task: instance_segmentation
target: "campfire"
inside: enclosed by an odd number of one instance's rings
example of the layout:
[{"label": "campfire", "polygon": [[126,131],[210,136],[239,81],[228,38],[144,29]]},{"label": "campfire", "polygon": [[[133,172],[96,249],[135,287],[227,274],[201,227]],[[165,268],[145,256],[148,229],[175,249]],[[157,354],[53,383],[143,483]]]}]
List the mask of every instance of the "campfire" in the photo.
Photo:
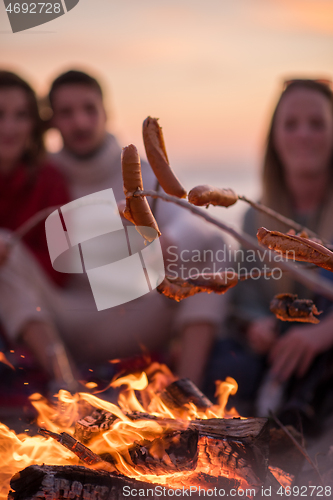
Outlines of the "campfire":
[{"label": "campfire", "polygon": [[[271,430],[267,418],[243,418],[233,409],[228,409],[228,398],[237,392],[237,382],[230,378],[216,384],[217,404],[213,404],[189,379],[176,379],[166,366],[154,363],[141,372],[134,372],[116,377],[109,386],[117,396],[110,403],[91,382],[86,384],[87,391],[73,394],[61,389],[57,395],[57,403],[51,403],[37,393],[29,398],[38,412],[39,436],[18,435],[0,423],[0,500],[115,500],[138,496],[155,499],[161,496],[221,497],[236,496],[245,498],[290,496],[295,474],[299,472],[304,456],[294,437],[285,430]],[[187,193],[174,175],[168,161],[161,129],[156,120],[148,116],[143,125],[144,141],[148,159],[164,192],[144,191],[141,175],[140,158],[134,145],[124,148],[122,156],[125,202],[121,202],[119,208],[122,215],[135,226],[144,239],[151,242],[161,234],[145,196],[156,197],[183,207],[232,235],[244,246],[260,251],[258,244],[194,206],[216,205],[226,207],[240,199],[298,231],[300,226],[270,209],[228,190],[199,185],[189,193],[189,202],[183,200]],[[275,232],[260,228],[257,239],[268,248],[282,252],[291,247],[297,260],[332,270],[333,254],[328,248],[303,236]],[[230,276],[223,272],[221,276],[201,275],[185,280],[173,280],[167,276],[158,283],[157,291],[178,302],[197,293],[223,293],[248,276]],[[297,300],[297,296],[284,294],[275,297],[271,310],[281,319],[289,321],[318,322],[319,312],[311,301]],[[281,262],[280,268],[329,298],[333,298],[333,289],[287,262]]]},{"label": "campfire", "polygon": [[[228,397],[237,392],[237,383],[231,378],[217,384],[218,404],[213,405],[189,379],[176,379],[166,366],[153,363],[145,371],[116,378],[110,385],[118,395],[118,403],[114,404],[88,392],[73,395],[63,390],[59,391],[57,404],[53,405],[39,394],[31,395],[31,402],[38,412],[39,436],[17,435],[2,424],[0,428],[1,462],[0,470],[1,498],[18,499],[40,499],[55,500],[68,498],[108,500],[134,495],[131,491],[153,492],[173,490],[178,492],[191,491],[191,496],[198,492],[243,491],[244,498],[253,498],[264,485],[286,486],[291,484],[292,476],[269,464],[269,432],[267,418],[241,418],[234,409],[227,410]],[[94,491],[96,496],[89,496]]]}]

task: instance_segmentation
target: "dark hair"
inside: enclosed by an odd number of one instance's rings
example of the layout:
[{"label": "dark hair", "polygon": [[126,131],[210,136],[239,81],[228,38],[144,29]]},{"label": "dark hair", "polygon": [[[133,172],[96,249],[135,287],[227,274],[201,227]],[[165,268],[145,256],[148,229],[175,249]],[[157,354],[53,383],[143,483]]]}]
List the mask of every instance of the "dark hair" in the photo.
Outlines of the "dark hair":
[{"label": "dark hair", "polygon": [[[273,208],[287,215],[290,215],[290,207],[288,207],[287,190],[284,174],[283,165],[281,161],[274,145],[274,129],[276,117],[281,101],[291,92],[296,89],[306,89],[320,93],[329,101],[333,116],[333,93],[329,85],[320,81],[305,79],[298,79],[296,80],[290,80],[281,95],[275,108],[269,128],[267,139],[267,143],[264,160],[263,173],[263,202]],[[332,175],[330,178],[333,186],[333,153],[330,166]]]},{"label": "dark hair", "polygon": [[17,88],[23,90],[28,97],[29,112],[33,122],[32,140],[24,154],[22,160],[30,165],[36,166],[39,161],[45,152],[44,141],[43,139],[44,125],[39,113],[37,98],[35,93],[30,85],[20,77],[14,73],[8,71],[0,70],[0,90],[5,89]]},{"label": "dark hair", "polygon": [[53,102],[55,92],[61,87],[67,85],[78,85],[87,86],[97,91],[103,99],[103,92],[101,86],[97,80],[88,74],[81,71],[71,70],[62,74],[55,79],[51,85],[49,93],[49,101],[52,108]]}]

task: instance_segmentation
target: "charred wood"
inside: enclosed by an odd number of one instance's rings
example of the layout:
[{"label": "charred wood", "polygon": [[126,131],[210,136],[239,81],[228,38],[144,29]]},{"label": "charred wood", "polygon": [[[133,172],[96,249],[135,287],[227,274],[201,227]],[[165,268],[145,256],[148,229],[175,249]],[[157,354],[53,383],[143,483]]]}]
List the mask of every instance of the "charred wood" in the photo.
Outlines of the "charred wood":
[{"label": "charred wood", "polygon": [[[133,497],[128,495],[134,488],[139,496],[146,498],[156,500],[160,498],[164,488],[172,489],[166,486],[139,481],[119,475],[111,474],[101,471],[97,471],[78,466],[44,466],[33,465],[16,474],[11,481],[11,490],[7,500],[122,500]],[[236,480],[223,477],[216,478],[200,473],[183,488],[189,490],[190,485],[207,489],[222,488],[228,492],[232,488],[236,488],[240,485]],[[196,500],[200,496],[192,492],[191,498]],[[211,499],[219,497],[210,495]],[[165,496],[171,496],[166,492]]]},{"label": "charred wood", "polygon": [[175,381],[165,388],[163,392],[160,395],[161,399],[169,408],[174,409],[178,409],[183,408],[190,403],[194,403],[199,410],[205,410],[208,408],[213,406],[212,402],[200,391],[192,381],[186,378],[184,378]]},{"label": "charred wood", "polygon": [[45,437],[50,437],[54,439],[67,449],[71,451],[83,461],[89,465],[93,465],[99,463],[102,459],[88,448],[70,435],[64,432],[60,434],[55,433],[42,428],[40,428],[39,433]]},{"label": "charred wood", "polygon": [[262,452],[258,453],[255,446],[247,445],[240,441],[232,441],[225,439],[218,439],[205,436],[199,438],[198,449],[198,468],[208,473],[213,476],[219,476],[225,474],[231,476],[240,477],[246,481],[250,486],[258,486],[263,484],[267,475],[268,459],[268,453]]},{"label": "charred wood", "polygon": [[212,418],[214,419],[197,420],[191,421],[189,425],[190,427],[198,430],[201,435],[207,435],[215,437],[228,437],[238,439],[246,439],[250,441],[259,437],[268,441],[269,434],[268,427],[268,420],[265,418],[246,418],[248,419],[234,418],[226,419]]},{"label": "charred wood", "polygon": [[117,418],[116,416],[109,412],[103,411],[105,410],[95,409],[92,414],[85,417],[77,421],[75,425],[75,430],[74,437],[78,440],[83,443],[87,443],[96,435],[109,429]]},{"label": "charred wood", "polygon": [[172,433],[152,441],[145,441],[129,449],[129,454],[136,470],[145,474],[151,473],[156,475],[174,473],[182,471],[194,470],[197,464],[198,450],[198,431],[189,430]]}]

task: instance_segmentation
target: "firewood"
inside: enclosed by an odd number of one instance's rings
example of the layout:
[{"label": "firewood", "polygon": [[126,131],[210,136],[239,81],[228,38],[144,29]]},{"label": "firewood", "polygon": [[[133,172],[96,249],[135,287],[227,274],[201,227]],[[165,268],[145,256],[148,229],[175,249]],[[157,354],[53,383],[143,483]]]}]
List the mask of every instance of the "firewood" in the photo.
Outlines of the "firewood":
[{"label": "firewood", "polygon": [[[128,452],[124,458],[134,465],[137,471],[143,474],[151,473],[155,475],[168,474],[178,472],[182,470],[191,470],[195,468],[197,461],[197,453],[198,431],[189,428],[188,430],[170,431],[151,441],[147,440],[141,441],[128,449]],[[116,462],[110,453],[105,453],[100,456],[91,451],[90,449],[65,432],[58,434],[49,431],[45,429],[39,429],[39,433],[46,437],[51,437],[71,451],[83,461],[89,465],[99,464],[99,468],[112,471],[113,472],[117,470]]]},{"label": "firewood", "polygon": [[[176,414],[180,417],[184,409],[190,403],[194,403],[198,409],[203,411],[213,406],[213,404],[187,377],[176,381],[168,385],[160,395],[161,399],[168,407],[173,409]],[[110,428],[117,418],[116,416],[103,410],[95,409],[92,414],[85,417],[76,422],[74,437],[83,443],[87,444],[94,437]],[[147,413],[134,412],[126,415],[132,420],[149,419],[156,420],[156,417]],[[168,423],[167,419],[163,419],[163,423]]]},{"label": "firewood", "polygon": [[231,476],[235,475],[242,478],[247,481],[249,485],[260,485],[264,483],[267,472],[267,460],[262,457],[262,461],[257,461],[257,457],[252,446],[246,446],[241,442],[217,439],[206,436],[202,436],[199,440],[198,447],[198,468],[206,471],[213,476],[218,476],[224,473]]},{"label": "firewood", "polygon": [[74,437],[83,443],[88,443],[93,436],[98,434],[109,429],[117,418],[116,416],[109,412],[103,411],[105,410],[95,409],[92,414],[85,417],[77,421],[75,425],[75,430]]},{"label": "firewood", "polygon": [[186,378],[182,378],[168,385],[160,395],[161,399],[169,408],[173,409],[179,409],[183,408],[190,403],[194,403],[199,410],[204,410],[208,408],[213,406],[213,404],[195,385],[192,381]]},{"label": "firewood", "polygon": [[[167,492],[172,489],[169,485],[153,484],[124,477],[120,475],[111,474],[101,471],[92,470],[79,466],[42,466],[34,465],[24,469],[13,477],[10,484],[12,489],[9,493],[8,500],[123,500],[133,497],[130,492],[135,489],[138,497],[147,498],[157,500],[162,496],[169,497],[173,496]],[[184,488],[189,494],[190,487],[199,489],[199,487],[213,490],[214,488],[218,490],[222,488],[228,492],[232,489],[237,489],[239,482],[234,479],[223,477],[216,478],[200,472],[197,476],[190,478]],[[199,494],[192,491],[191,498],[195,500],[199,499]],[[200,496],[204,496],[202,490]],[[249,498],[244,495],[242,498]]]},{"label": "firewood", "polygon": [[[63,500],[67,499],[76,500],[119,500],[127,497],[123,496],[124,486],[132,488],[142,489],[145,491],[154,485],[141,482],[101,471],[96,471],[80,466],[44,466],[33,465],[25,469],[13,477],[10,484],[13,490],[9,492],[8,500]],[[153,495],[153,499],[158,498]]]},{"label": "firewood", "polygon": [[[179,422],[179,430],[172,433],[165,432],[162,436],[152,441],[141,441],[129,449],[129,458],[139,473],[160,475],[183,470],[190,470],[194,468],[198,460],[198,465],[206,464],[204,470],[211,475],[220,475],[229,468],[234,475],[242,478],[252,484],[263,484],[267,473],[269,451],[268,446],[269,441],[268,422],[266,418],[244,418],[195,420],[187,423],[180,420],[158,418],[148,414],[133,414],[133,419],[137,418],[157,421],[165,430],[170,422],[174,428]],[[108,456],[102,455],[102,460],[109,461]]]},{"label": "firewood", "polygon": [[204,462],[212,474],[230,469],[234,473],[246,480],[250,485],[262,484],[265,480],[268,468],[269,446],[269,428],[267,419],[262,418],[234,419],[219,419],[197,420],[190,423],[190,427],[194,427],[199,431],[198,458],[198,468]]},{"label": "firewood", "polygon": [[71,451],[83,461],[89,465],[94,465],[102,461],[100,457],[70,435],[64,432],[60,434],[55,433],[43,428],[39,428],[39,433],[45,437],[51,437],[57,441],[66,448]]},{"label": "firewood", "polygon": [[[227,437],[238,439],[252,439],[256,438],[261,434],[267,436],[268,422],[266,418],[249,418],[245,419],[237,418],[230,418],[226,419],[220,418],[205,419],[201,420],[185,421],[165,418],[161,418],[151,414],[138,412],[134,412],[125,414],[132,420],[153,420],[161,424],[164,428],[169,424],[175,427],[175,422],[179,426],[179,430],[185,430],[188,428],[198,431],[200,435],[208,435],[213,437],[222,438]],[[87,425],[85,432],[85,443],[89,442],[89,423],[86,419]],[[94,436],[98,433],[98,429],[94,429]],[[75,430],[75,437],[79,438]],[[100,427],[99,432],[104,432]],[[104,410],[99,410],[102,414]],[[78,423],[82,422],[81,419]]]},{"label": "firewood", "polygon": [[189,426],[198,430],[201,435],[208,435],[213,437],[241,439],[249,441],[258,438],[266,438],[268,435],[268,420],[265,418],[249,418],[245,419],[239,418],[222,419],[216,418],[211,419],[195,420],[190,422]]},{"label": "firewood", "polygon": [[198,467],[202,461],[212,464],[212,471],[217,472],[217,467],[221,470],[231,468],[233,472],[240,476],[251,484],[262,484],[267,474],[269,450],[268,444],[269,438],[269,428],[267,419],[263,418],[252,418],[248,419],[211,419],[191,422],[190,425],[198,429],[200,437],[199,440]]},{"label": "firewood", "polygon": [[155,475],[175,473],[182,471],[194,470],[197,464],[198,448],[198,432],[191,429],[184,431],[174,432],[160,438],[160,437],[151,441],[143,441],[133,447],[129,448],[129,454],[136,470],[141,473],[146,474],[150,473]]}]

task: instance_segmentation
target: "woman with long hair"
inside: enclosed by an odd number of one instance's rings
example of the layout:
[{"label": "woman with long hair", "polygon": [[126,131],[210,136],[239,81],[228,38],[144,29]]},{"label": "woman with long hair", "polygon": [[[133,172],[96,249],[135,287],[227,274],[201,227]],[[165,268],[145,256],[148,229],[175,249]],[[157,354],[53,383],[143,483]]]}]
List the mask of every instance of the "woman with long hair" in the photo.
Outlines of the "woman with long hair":
[{"label": "woman with long hair", "polygon": [[[0,228],[6,228],[14,231],[39,211],[45,208],[64,204],[70,201],[66,186],[61,174],[46,160],[43,136],[43,123],[40,117],[36,96],[30,85],[17,75],[8,71],[0,71]],[[33,253],[47,274],[56,284],[61,285],[66,275],[56,272],[52,267],[48,253],[43,220],[25,235],[24,242]]]},{"label": "woman with long hair", "polygon": [[[330,371],[326,369],[328,351],[333,347],[333,317],[332,304],[325,303],[302,285],[292,280],[288,275],[277,272],[273,278],[263,277],[259,280],[248,280],[239,284],[234,290],[234,304],[236,316],[241,322],[243,335],[230,340],[231,344],[220,349],[220,358],[213,361],[213,365],[219,367],[221,377],[231,375],[240,380],[240,395],[248,401],[253,401],[265,371],[269,382],[261,391],[257,407],[258,414],[270,409],[283,411],[286,423],[293,410],[309,415],[313,394]],[[261,202],[267,206],[309,228],[327,241],[333,241],[333,96],[329,82],[304,79],[297,79],[286,82],[273,114],[269,128],[263,168]],[[284,292],[295,293],[301,298],[314,298],[317,306],[325,310],[318,325],[287,323],[277,320],[268,307],[275,294]],[[251,208],[246,212],[243,230],[254,237],[259,227],[286,232],[291,228]],[[263,267],[262,262],[249,259],[241,264],[250,271],[252,267]],[[333,279],[332,273],[327,272],[328,276]],[[273,402],[273,391],[277,397]]]},{"label": "woman with long hair", "polygon": [[[321,81],[307,80],[293,80],[288,82],[279,100],[273,115],[269,130],[263,170],[263,188],[262,203],[314,231],[325,240],[333,240],[333,227],[332,223],[333,209],[333,96],[329,85]],[[263,281],[256,285],[262,298],[257,303],[257,307],[264,307],[266,312],[263,319],[258,309],[258,320],[253,321],[248,330],[248,336],[253,347],[260,351],[266,349],[274,339],[274,318],[268,315],[267,303],[273,295],[264,293],[265,284],[276,293],[283,291],[311,294],[302,287],[284,275],[283,279]],[[264,226],[273,230],[287,231],[288,227],[250,209],[245,216],[244,229],[254,236],[259,226]],[[279,362],[274,369],[286,380],[296,369],[296,356],[288,364]],[[304,362],[299,368],[301,374],[305,371],[308,363]],[[245,304],[247,298],[241,297]],[[252,314],[257,314],[256,307]]]},{"label": "woman with long hair", "polygon": [[[20,324],[18,341],[23,341],[31,350],[39,363],[51,377],[61,384],[69,385],[73,380],[69,363],[65,350],[53,322],[54,318],[44,309],[28,284],[31,280],[37,285],[40,279],[47,283],[47,289],[57,289],[67,276],[53,270],[49,257],[43,220],[24,236],[24,246],[8,243],[15,241],[15,231],[39,211],[51,207],[66,204],[69,200],[66,186],[61,174],[46,160],[43,137],[43,123],[39,114],[36,96],[30,85],[17,75],[8,71],[0,71],[0,274],[4,295],[10,295],[10,291],[14,290],[15,299],[2,308],[0,318],[6,334],[10,339]],[[27,280],[19,280],[20,272]]]}]

